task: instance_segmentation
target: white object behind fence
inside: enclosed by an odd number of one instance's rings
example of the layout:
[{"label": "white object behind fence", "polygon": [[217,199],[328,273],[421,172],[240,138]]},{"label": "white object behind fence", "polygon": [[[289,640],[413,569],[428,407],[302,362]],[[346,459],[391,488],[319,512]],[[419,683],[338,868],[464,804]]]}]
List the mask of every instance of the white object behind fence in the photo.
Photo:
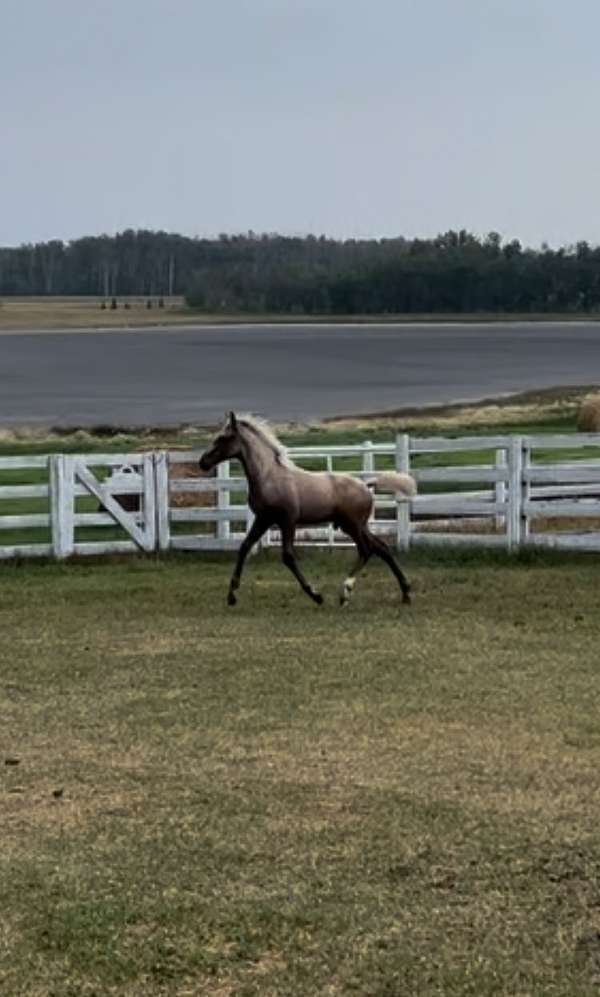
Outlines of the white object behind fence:
[{"label": "white object behind fence", "polygon": [[[503,546],[512,550],[526,543],[600,551],[600,434],[435,438],[421,439],[402,434],[387,443],[291,448],[290,455],[300,465],[314,469],[350,471],[361,478],[391,467],[415,475],[420,493],[410,501],[377,495],[372,529],[390,538],[404,550],[414,543],[462,543]],[[247,504],[247,485],[238,464],[227,462],[219,468],[219,477],[183,477],[183,464],[196,465],[200,453],[159,451],[152,453],[0,457],[0,540],[0,557],[49,556],[64,558],[71,555],[163,550],[230,550],[238,547],[253,518]],[[349,538],[328,526],[298,530],[297,543],[330,547],[349,545]],[[136,511],[126,511],[118,498],[124,495],[137,495]],[[174,497],[183,493],[198,497],[198,504],[178,504]],[[265,536],[265,546],[279,541],[276,530]]]}]

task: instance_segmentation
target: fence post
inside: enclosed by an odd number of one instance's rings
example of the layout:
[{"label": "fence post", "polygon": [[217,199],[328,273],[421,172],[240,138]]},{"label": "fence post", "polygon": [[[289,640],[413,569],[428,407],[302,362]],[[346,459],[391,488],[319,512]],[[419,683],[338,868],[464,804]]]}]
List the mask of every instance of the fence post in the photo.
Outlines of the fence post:
[{"label": "fence post", "polygon": [[363,445],[363,472],[370,473],[374,471],[374,463],[373,442],[370,440],[366,440]]},{"label": "fence post", "polygon": [[[396,498],[396,545],[399,550],[408,550],[410,545],[411,529],[411,500],[401,500]],[[396,434],[395,466],[396,472],[410,474],[410,438],[408,434]]]},{"label": "fence post", "polygon": [[155,541],[157,551],[167,551],[170,546],[170,526],[169,509],[170,505],[169,494],[169,456],[167,451],[157,451],[154,455],[154,473],[155,495],[156,527]]},{"label": "fence post", "polygon": [[142,500],[141,504],[142,520],[141,525],[143,530],[144,542],[144,550],[149,553],[156,550],[157,527],[156,514],[156,498],[155,467],[154,454],[148,453],[143,456],[142,471]]},{"label": "fence post", "polygon": [[[217,509],[222,510],[230,507],[230,492],[226,485],[223,487],[219,486],[217,492]],[[219,540],[229,540],[230,536],[230,520],[225,520],[219,519],[217,522],[217,536]],[[218,477],[228,479],[231,477],[230,465],[230,461],[226,460],[219,468]]]},{"label": "fence post", "polygon": [[527,543],[530,532],[530,523],[528,509],[528,504],[530,500],[531,491],[531,487],[528,475],[524,472],[529,472],[531,465],[531,446],[528,437],[522,439],[522,477],[521,500],[521,543]]},{"label": "fence post", "polygon": [[49,489],[52,542],[53,554],[56,559],[64,559],[72,555],[74,550],[74,518],[75,494],[73,464],[73,458],[67,455],[57,454],[49,457]]},{"label": "fence post", "polygon": [[[373,444],[371,440],[366,440],[363,445],[363,451],[362,470],[364,474],[368,474],[374,472],[374,455],[372,450]],[[375,498],[374,496],[371,518],[375,521]]]},{"label": "fence post", "polygon": [[513,550],[519,547],[521,540],[522,479],[522,458],[523,450],[521,437],[511,437],[508,453],[508,509],[506,539],[508,549]]},{"label": "fence post", "polygon": [[[495,503],[504,505],[506,504],[507,492],[506,480],[500,480],[495,483]],[[495,465],[497,470],[507,470],[507,452],[503,447],[496,451]],[[507,516],[503,513],[497,513],[495,517],[495,528],[497,532],[506,532],[507,526]]]}]

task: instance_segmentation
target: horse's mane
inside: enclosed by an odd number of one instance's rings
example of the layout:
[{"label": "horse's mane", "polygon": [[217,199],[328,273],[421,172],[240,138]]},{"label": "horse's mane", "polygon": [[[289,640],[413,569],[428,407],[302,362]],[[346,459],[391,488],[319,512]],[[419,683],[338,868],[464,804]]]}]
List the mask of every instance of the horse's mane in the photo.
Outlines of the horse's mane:
[{"label": "horse's mane", "polygon": [[286,447],[281,443],[266,420],[253,415],[244,413],[236,417],[239,425],[249,429],[259,437],[272,451],[275,455],[277,462],[284,466],[291,467],[295,466],[288,454]]}]

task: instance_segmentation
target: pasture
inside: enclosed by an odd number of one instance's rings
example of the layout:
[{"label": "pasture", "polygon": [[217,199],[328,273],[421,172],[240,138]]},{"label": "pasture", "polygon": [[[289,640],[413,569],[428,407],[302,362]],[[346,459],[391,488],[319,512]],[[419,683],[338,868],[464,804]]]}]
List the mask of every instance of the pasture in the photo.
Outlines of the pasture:
[{"label": "pasture", "polygon": [[324,608],[312,605],[271,553],[251,557],[235,611],[224,605],[232,557],[132,558],[97,563],[0,565],[2,648],[0,671],[2,805],[0,991],[15,997],[126,997],[358,995],[369,997],[595,995],[600,979],[600,833],[598,825],[599,697],[598,558],[530,552],[522,556],[421,550],[405,564],[414,586],[414,607],[401,607],[395,583],[383,565],[368,565],[349,609],[340,612],[335,601],[351,553],[303,554],[303,568],[327,596]]},{"label": "pasture", "polygon": [[[42,295],[8,295],[0,298],[0,330],[33,330],[113,328],[123,328],[129,326],[175,325],[232,324],[236,323],[251,324],[264,322],[284,324],[312,324],[316,322],[364,324],[416,324],[459,322],[464,325],[515,322],[535,323],[572,322],[586,323],[598,321],[596,313],[485,313],[451,313],[349,314],[331,315],[242,312],[207,312],[191,308],[186,303],[183,295],[163,296],[164,307],[158,306],[159,294],[150,295],[116,295],[117,308],[110,308],[112,295]],[[149,297],[153,307],[146,307]]]},{"label": "pasture", "polygon": [[190,314],[185,307],[181,295],[164,299],[164,307],[158,307],[158,299],[155,295],[151,297],[152,307],[147,307],[148,298],[141,296],[118,297],[116,309],[110,308],[111,298],[74,296],[53,296],[5,297],[0,300],[0,330],[44,330],[90,328],[114,328],[145,325],[176,324],[190,320]]}]

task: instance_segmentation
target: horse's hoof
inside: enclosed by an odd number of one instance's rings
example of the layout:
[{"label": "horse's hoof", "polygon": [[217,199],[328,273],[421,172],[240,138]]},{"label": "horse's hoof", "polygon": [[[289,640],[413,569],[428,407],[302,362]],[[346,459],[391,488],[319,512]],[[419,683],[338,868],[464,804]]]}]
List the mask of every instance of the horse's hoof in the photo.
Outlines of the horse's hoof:
[{"label": "horse's hoof", "polygon": [[409,592],[404,592],[402,600],[403,604],[407,604],[410,605],[412,601],[411,596]]},{"label": "horse's hoof", "polygon": [[233,592],[229,592],[227,599],[227,604],[230,606],[235,606],[237,602],[237,598]]},{"label": "horse's hoof", "polygon": [[313,593],[312,597],[314,601],[317,605],[322,605],[324,602],[324,597],[319,593]]}]

